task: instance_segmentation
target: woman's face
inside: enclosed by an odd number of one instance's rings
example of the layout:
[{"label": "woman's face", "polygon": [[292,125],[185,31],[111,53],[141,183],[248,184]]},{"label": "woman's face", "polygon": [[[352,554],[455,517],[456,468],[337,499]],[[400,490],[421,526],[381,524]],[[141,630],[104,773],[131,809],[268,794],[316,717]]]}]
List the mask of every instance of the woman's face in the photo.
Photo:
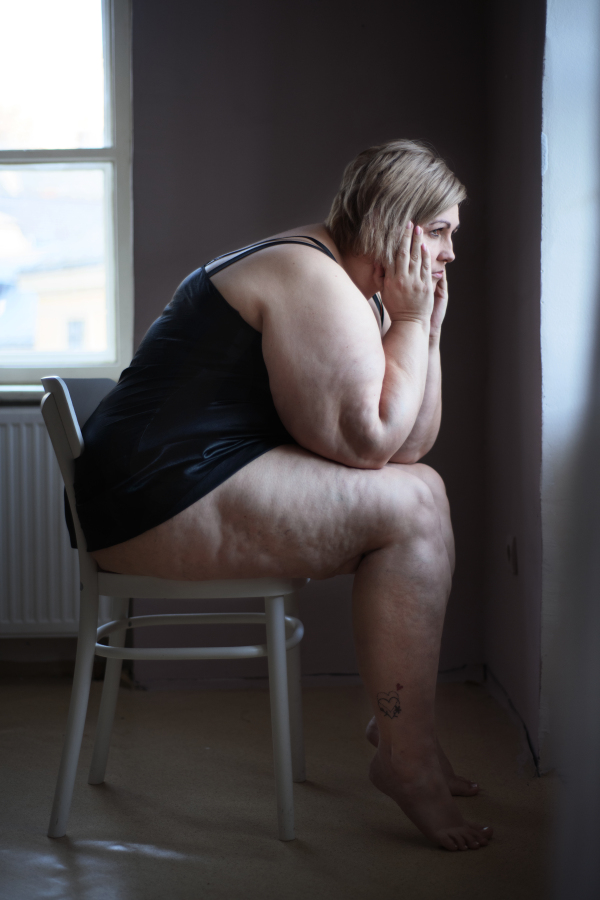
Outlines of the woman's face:
[{"label": "woman's face", "polygon": [[432,275],[434,283],[441,279],[444,273],[446,265],[454,260],[455,256],[453,249],[452,237],[459,226],[459,209],[457,204],[440,213],[436,218],[427,223],[419,223],[423,230],[423,240],[430,252],[432,267]]}]

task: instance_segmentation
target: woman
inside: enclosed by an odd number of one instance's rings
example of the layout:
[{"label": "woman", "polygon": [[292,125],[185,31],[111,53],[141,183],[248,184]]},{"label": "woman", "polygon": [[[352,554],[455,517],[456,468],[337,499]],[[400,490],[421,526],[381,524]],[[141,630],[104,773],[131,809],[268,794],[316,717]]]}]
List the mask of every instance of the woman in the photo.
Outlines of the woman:
[{"label": "woman", "polygon": [[214,261],[188,277],[143,341],[129,368],[83,429],[86,447],[76,472],[78,510],[91,553],[104,570],[190,580],[271,576],[324,578],[354,572],[353,613],[358,664],[375,712],[367,734],[377,748],[369,773],[374,784],[396,801],[427,837],[451,850],[485,846],[492,831],[464,821],[450,794],[473,794],[478,787],[456,776],[435,740],[434,701],[440,640],[454,561],[453,537],[444,486],[436,472],[418,461],[436,441],[441,413],[439,338],[447,303],[446,265],[454,259],[452,240],[466,190],[428,147],[412,141],[395,141],[364,151],[348,167],[326,223],[298,228]]}]

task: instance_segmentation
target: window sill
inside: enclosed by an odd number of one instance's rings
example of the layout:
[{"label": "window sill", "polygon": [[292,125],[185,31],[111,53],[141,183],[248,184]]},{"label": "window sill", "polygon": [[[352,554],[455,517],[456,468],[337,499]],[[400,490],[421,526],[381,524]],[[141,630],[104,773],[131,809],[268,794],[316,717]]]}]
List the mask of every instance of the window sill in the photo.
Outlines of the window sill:
[{"label": "window sill", "polygon": [[42,385],[22,384],[0,385],[0,405],[16,403],[23,404],[39,404],[44,394],[44,389]]}]

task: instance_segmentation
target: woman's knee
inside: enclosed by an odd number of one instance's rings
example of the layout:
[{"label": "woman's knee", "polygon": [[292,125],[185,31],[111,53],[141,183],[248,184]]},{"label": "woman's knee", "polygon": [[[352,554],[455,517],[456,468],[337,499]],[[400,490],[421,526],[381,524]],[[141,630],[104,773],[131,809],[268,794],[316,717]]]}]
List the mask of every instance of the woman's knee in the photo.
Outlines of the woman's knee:
[{"label": "woman's knee", "polygon": [[370,501],[378,531],[383,531],[388,540],[438,540],[440,529],[440,516],[434,496],[428,484],[415,473],[407,471],[408,467],[389,466],[376,473],[382,477],[373,480],[377,483],[371,486]]},{"label": "woman's knee", "polygon": [[425,482],[432,493],[439,515],[441,528],[447,550],[451,571],[454,572],[455,558],[454,540],[450,508],[444,482],[440,475],[432,468],[424,464],[416,464],[412,467],[416,470],[415,474]]},{"label": "woman's knee", "polygon": [[450,520],[450,508],[444,481],[436,470],[425,464],[418,463],[411,466],[416,476],[425,483],[431,492],[439,512],[444,519]]},{"label": "woman's knee", "polygon": [[436,501],[442,499],[447,503],[447,495],[444,481],[437,471],[427,464],[421,463],[414,463],[411,467],[415,475],[427,485],[431,491]]}]

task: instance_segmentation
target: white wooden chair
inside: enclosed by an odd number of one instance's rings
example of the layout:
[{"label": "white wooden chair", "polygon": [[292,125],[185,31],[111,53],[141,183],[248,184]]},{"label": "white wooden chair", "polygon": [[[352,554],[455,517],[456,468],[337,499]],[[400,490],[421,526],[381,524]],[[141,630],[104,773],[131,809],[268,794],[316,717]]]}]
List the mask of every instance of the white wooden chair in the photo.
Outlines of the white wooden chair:
[{"label": "white wooden chair", "polygon": [[[86,543],[77,515],[73,483],[74,461],[84,450],[81,427],[101,400],[115,384],[110,379],[62,379],[56,375],[41,379],[46,392],[42,400],[42,412],[64,481],[74,522],[79,554],[81,604],[75,671],[65,739],[48,834],[51,838],[65,836],[88,703],[94,655],[105,656],[107,661],[92,761],[88,780],[90,784],[101,784],[104,780],[123,659],[157,660],[246,658],[268,656],[268,665],[279,833],[279,839],[294,840],[293,781],[305,781],[301,702],[299,644],[303,634],[303,624],[294,616],[285,614],[285,602],[292,609],[294,592],[307,583],[307,579],[264,578],[193,582],[114,574],[101,571],[85,549]],[[195,648],[125,649],[125,635],[128,628],[166,624],[236,624],[266,624],[266,645]],[[168,599],[212,599],[264,597],[265,613],[208,613],[128,617],[129,601],[132,597]],[[114,620],[98,628],[99,596],[113,597]],[[108,646],[97,642],[106,635],[109,640]]]}]

